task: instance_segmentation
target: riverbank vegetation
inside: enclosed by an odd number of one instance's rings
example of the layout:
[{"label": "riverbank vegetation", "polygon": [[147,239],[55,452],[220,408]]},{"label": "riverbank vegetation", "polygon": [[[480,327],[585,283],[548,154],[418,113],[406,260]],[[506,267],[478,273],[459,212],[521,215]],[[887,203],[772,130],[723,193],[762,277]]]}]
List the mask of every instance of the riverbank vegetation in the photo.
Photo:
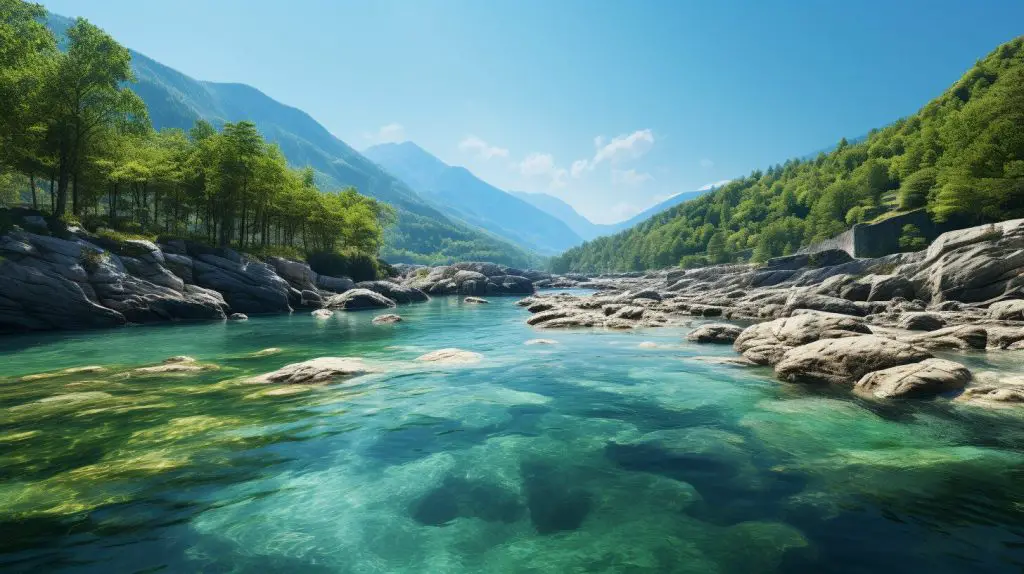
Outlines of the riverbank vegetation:
[{"label": "riverbank vegetation", "polygon": [[[688,266],[750,260],[757,262],[793,252],[803,246],[836,235],[855,224],[918,208],[926,208],[934,220],[942,221],[955,216],[973,224],[1024,216],[1024,84],[1024,37],[1002,45],[978,63],[942,95],[915,114],[869,134],[865,140],[852,144],[843,139],[834,150],[809,160],[793,159],[734,181],[709,194],[669,209],[626,231],[590,241],[551,260],[554,272],[581,271],[641,270],[679,265]],[[919,245],[911,236],[906,245]]]},{"label": "riverbank vegetation", "polygon": [[250,121],[226,123],[218,129],[201,119],[188,131],[174,129],[152,130],[144,102],[128,87],[133,78],[129,51],[87,20],[77,19],[59,40],[44,26],[45,12],[41,6],[17,0],[0,0],[0,153],[0,202],[30,207],[58,219],[104,233],[183,237],[260,254],[280,253],[300,257],[310,253],[341,252],[347,257],[376,255],[382,246],[385,228],[395,220],[393,208],[348,188],[332,193],[323,193],[316,186],[313,169],[291,169],[278,146],[268,143]]}]

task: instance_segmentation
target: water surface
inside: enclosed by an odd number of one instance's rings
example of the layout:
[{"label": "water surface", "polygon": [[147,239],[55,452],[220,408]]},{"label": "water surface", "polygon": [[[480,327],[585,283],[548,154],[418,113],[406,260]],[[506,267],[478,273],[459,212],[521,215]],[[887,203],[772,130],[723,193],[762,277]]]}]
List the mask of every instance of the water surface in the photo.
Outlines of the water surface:
[{"label": "water surface", "polygon": [[[837,393],[778,384],[767,371],[716,364],[707,358],[734,356],[728,348],[687,344],[682,330],[538,332],[522,323],[527,314],[509,298],[478,306],[443,298],[398,310],[407,320],[397,325],[372,326],[373,313],[342,314],[323,322],[305,315],[254,317],[249,322],[140,327],[89,333],[33,335],[0,339],[0,570],[16,572],[712,572],[1020,572],[1024,565],[1024,419],[1015,411],[985,411],[942,402],[878,405]],[[312,388],[252,386],[244,377],[317,356],[358,356],[388,371],[339,385]],[[185,354],[218,368],[187,374],[139,374],[130,370]],[[482,353],[479,364],[428,367],[412,359],[445,346]],[[38,377],[34,374],[99,365],[106,369]],[[968,357],[974,368],[986,368],[984,356]],[[554,339],[555,345],[525,345],[535,338]]]}]

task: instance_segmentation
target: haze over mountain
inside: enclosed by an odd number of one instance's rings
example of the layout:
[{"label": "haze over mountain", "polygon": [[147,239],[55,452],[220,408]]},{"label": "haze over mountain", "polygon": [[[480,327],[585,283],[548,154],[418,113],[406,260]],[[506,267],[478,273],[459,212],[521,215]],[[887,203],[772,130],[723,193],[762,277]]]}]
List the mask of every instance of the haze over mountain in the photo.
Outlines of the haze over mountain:
[{"label": "haze over mountain", "polygon": [[557,197],[546,193],[533,193],[517,191],[509,192],[515,196],[562,221],[579,236],[588,241],[600,236],[612,234],[632,227],[654,215],[681,203],[698,197],[714,189],[710,189],[678,193],[630,218],[621,222],[610,224],[600,224],[594,223],[577,212],[571,205]]},{"label": "haze over mountain", "polygon": [[[473,259],[493,260],[514,265],[525,265],[536,259],[519,248],[465,224],[450,220],[433,204],[328,131],[304,111],[277,102],[254,87],[243,84],[199,81],[132,50],[132,69],[137,79],[131,87],[146,103],[154,129],[175,128],[187,130],[200,118],[220,128],[225,122],[252,121],[267,140],[278,144],[291,165],[302,167],[311,166],[316,170],[321,190],[332,191],[350,185],[362,193],[389,203],[397,210],[398,222],[387,231],[383,256],[393,262],[407,261],[428,262]],[[72,23],[71,19],[50,13],[47,24],[60,38]]]},{"label": "haze over mountain", "polygon": [[544,255],[554,255],[582,242],[583,238],[560,219],[511,194],[497,188],[480,179],[464,167],[450,166],[412,142],[378,144],[365,150],[363,154],[436,203],[446,214],[482,228],[504,238]]}]

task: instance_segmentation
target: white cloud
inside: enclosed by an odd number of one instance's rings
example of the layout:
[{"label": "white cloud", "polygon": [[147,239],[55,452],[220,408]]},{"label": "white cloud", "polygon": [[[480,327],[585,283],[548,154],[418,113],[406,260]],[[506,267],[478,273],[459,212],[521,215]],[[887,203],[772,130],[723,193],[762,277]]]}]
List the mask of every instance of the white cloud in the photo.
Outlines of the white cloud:
[{"label": "white cloud", "polygon": [[704,191],[723,186],[731,181],[730,179],[722,180],[706,184],[697,189],[699,191]]},{"label": "white cloud", "polygon": [[634,169],[624,170],[612,169],[612,180],[613,184],[631,187],[637,187],[648,181],[654,179],[650,174],[638,172]]},{"label": "white cloud", "polygon": [[592,159],[579,159],[572,164],[571,173],[574,178],[580,178],[585,171],[593,170],[596,166],[603,162],[615,164],[628,160],[639,158],[648,152],[654,144],[654,137],[651,129],[637,130],[630,134],[624,134],[608,140],[603,136],[597,136],[594,140],[596,151]]},{"label": "white cloud", "polygon": [[700,158],[700,166],[706,169],[714,166],[714,162],[711,160],[706,158],[702,158],[701,160]]},{"label": "white cloud", "polygon": [[404,126],[398,123],[391,123],[381,127],[376,133],[363,134],[365,138],[372,141],[376,144],[383,143],[394,143],[406,141],[406,135],[404,130]]},{"label": "white cloud", "polygon": [[556,188],[560,188],[565,187],[569,172],[564,168],[559,167],[555,164],[555,160],[551,154],[534,152],[527,155],[518,165],[521,174],[528,177],[546,178],[550,179],[549,187]]},{"label": "white cloud", "polygon": [[477,157],[481,159],[488,160],[495,157],[499,157],[503,158],[508,157],[509,153],[508,149],[490,145],[486,142],[478,137],[473,135],[469,135],[460,142],[458,148],[463,151],[473,153]]},{"label": "white cloud", "polygon": [[579,178],[584,171],[588,169],[589,163],[587,159],[581,159],[573,162],[571,168],[571,174],[573,178]]},{"label": "white cloud", "polygon": [[535,152],[528,155],[525,159],[520,162],[520,170],[523,175],[528,176],[540,176],[549,175],[555,168],[554,159],[551,154],[537,153]]},{"label": "white cloud", "polygon": [[599,145],[604,139],[596,139],[594,144],[598,144],[598,149],[591,163],[592,167],[604,161],[609,161],[613,163],[628,159],[635,159],[645,154],[654,144],[653,132],[649,129],[635,131],[631,134],[617,136],[603,146]]}]

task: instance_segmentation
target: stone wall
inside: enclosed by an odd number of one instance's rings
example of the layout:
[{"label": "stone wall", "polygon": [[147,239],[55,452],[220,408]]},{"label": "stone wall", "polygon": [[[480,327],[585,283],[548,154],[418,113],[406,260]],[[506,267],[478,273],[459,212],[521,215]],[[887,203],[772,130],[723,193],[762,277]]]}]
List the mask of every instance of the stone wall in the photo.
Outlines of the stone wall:
[{"label": "stone wall", "polygon": [[846,232],[803,248],[798,253],[813,253],[835,249],[846,251],[853,257],[868,258],[880,257],[901,251],[899,241],[904,225],[914,225],[920,229],[922,237],[929,243],[943,233],[968,226],[966,221],[954,219],[941,223],[934,223],[924,208],[892,217],[873,224],[858,224]]}]

